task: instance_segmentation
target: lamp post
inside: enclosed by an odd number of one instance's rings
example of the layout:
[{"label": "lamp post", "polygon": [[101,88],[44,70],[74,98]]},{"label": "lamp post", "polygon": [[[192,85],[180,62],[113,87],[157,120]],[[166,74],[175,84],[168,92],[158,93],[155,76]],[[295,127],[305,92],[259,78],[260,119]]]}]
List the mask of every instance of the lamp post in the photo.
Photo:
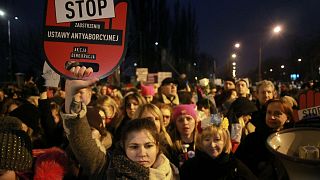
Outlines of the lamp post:
[{"label": "lamp post", "polygon": [[[262,40],[260,40],[259,45],[259,53],[258,68],[258,80],[261,81],[262,79]],[[272,33],[274,34],[278,34],[282,31],[282,27],[278,25],[274,27]]]},{"label": "lamp post", "polygon": [[231,61],[229,66],[230,74],[231,72],[231,77],[234,77],[235,75],[235,68],[234,70],[235,65],[235,61],[237,57],[237,54],[233,53],[231,56]]},{"label": "lamp post", "polygon": [[[11,82],[13,77],[12,66],[12,58],[11,41],[11,24],[9,16],[7,19],[7,23],[8,39],[8,71],[9,81]],[[0,16],[5,17],[6,13],[2,10],[0,10]],[[16,18],[17,20],[17,17]]]}]

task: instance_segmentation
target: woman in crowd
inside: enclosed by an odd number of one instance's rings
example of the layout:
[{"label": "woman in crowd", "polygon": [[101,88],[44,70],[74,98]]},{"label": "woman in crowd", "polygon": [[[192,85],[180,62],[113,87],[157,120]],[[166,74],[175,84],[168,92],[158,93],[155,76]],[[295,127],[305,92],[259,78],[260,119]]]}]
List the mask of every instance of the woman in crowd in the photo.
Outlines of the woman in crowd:
[{"label": "woman in crowd", "polygon": [[121,113],[117,103],[116,103],[114,99],[107,95],[106,95],[98,98],[97,103],[97,107],[103,110],[99,112],[102,117],[104,120],[104,127],[106,127],[108,129],[112,122],[115,121],[119,121],[119,120],[121,117]]},{"label": "woman in crowd", "polygon": [[173,144],[170,135],[168,134],[164,125],[163,118],[163,116],[160,109],[155,105],[153,104],[142,104],[144,105],[140,105],[136,111],[133,119],[148,118],[154,121],[157,128],[157,132],[159,133],[160,137],[160,142],[163,149],[162,150],[166,156],[170,159],[172,159],[172,150]]},{"label": "woman in crowd", "polygon": [[[75,155],[86,172],[91,178],[102,179],[172,179],[178,178],[178,172],[174,166],[170,164],[169,160],[161,153],[159,135],[154,121],[147,119],[141,119],[130,121],[124,126],[119,143],[116,147],[111,155],[103,153],[97,146],[91,136],[90,127],[86,115],[86,106],[77,99],[73,99],[75,92],[79,89],[95,83],[97,79],[85,80],[66,80],[66,97],[65,114],[62,114],[64,121],[66,133]],[[92,74],[92,68],[75,68],[70,70],[78,77],[86,77]]]},{"label": "woman in crowd", "polygon": [[163,116],[163,123],[166,129],[168,130],[168,127],[171,123],[172,108],[171,105],[162,103],[158,103],[157,105],[161,111],[161,112]]},{"label": "woman in crowd", "polygon": [[176,106],[175,106],[173,110],[173,119],[172,128],[170,132],[171,137],[173,142],[173,154],[174,160],[172,161],[176,166],[180,167],[184,162],[186,160],[190,158],[194,157],[195,152],[195,144],[197,121],[197,114],[195,110],[195,105],[193,104],[184,104]]},{"label": "woman in crowd", "polygon": [[117,142],[119,139],[123,126],[130,121],[133,117],[138,107],[142,104],[146,104],[144,97],[143,97],[137,92],[128,92],[125,96],[122,104],[121,108],[120,108],[122,112],[121,113],[122,117],[116,120],[112,121],[110,129],[111,133],[114,135],[115,141],[113,142]]},{"label": "woman in crowd", "polygon": [[283,129],[288,128],[293,126],[293,111],[290,105],[286,102],[281,99],[270,99],[266,104],[267,110],[265,120],[267,128],[263,129],[261,128],[252,133],[248,134],[246,138],[240,144],[238,148],[235,153],[236,157],[238,157],[241,161],[247,165],[258,178],[265,179],[286,179],[287,175],[280,164],[268,150],[265,144],[268,136]]},{"label": "woman in crowd", "polygon": [[186,161],[181,168],[180,172],[180,176],[182,180],[205,179],[246,179],[250,180],[256,178],[250,170],[239,160],[234,157],[231,152],[231,144],[230,135],[228,129],[222,127],[218,127],[214,125],[211,125],[200,130],[197,134],[196,143],[196,152],[195,157]]}]

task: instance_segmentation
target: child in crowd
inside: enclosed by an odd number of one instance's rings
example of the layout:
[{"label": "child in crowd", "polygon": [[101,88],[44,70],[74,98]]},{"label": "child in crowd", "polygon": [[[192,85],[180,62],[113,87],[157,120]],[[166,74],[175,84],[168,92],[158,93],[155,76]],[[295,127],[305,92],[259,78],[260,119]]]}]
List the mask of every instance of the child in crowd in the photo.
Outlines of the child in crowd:
[{"label": "child in crowd", "polygon": [[141,94],[145,99],[147,103],[151,103],[153,101],[153,97],[155,94],[155,90],[153,85],[145,85],[141,84]]},{"label": "child in crowd", "polygon": [[194,104],[183,104],[174,107],[172,116],[173,118],[172,128],[170,132],[173,143],[174,151],[174,158],[173,163],[177,166],[181,166],[184,162],[186,160],[190,158],[194,157],[195,152],[195,144],[197,121],[197,115]]}]

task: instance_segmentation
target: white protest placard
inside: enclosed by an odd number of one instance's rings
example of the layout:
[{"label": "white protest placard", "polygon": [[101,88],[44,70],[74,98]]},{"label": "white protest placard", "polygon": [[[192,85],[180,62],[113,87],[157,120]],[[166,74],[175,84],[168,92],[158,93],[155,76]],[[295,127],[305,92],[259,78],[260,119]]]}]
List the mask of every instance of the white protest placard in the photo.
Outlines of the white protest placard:
[{"label": "white protest placard", "polygon": [[172,72],[158,72],[158,84],[162,84],[160,83],[166,78],[170,77],[171,79],[172,75]]},{"label": "white protest placard", "polygon": [[115,17],[114,6],[113,0],[55,0],[55,4],[56,16],[57,23],[67,22],[71,22],[89,20],[99,19],[106,18],[111,18]]}]

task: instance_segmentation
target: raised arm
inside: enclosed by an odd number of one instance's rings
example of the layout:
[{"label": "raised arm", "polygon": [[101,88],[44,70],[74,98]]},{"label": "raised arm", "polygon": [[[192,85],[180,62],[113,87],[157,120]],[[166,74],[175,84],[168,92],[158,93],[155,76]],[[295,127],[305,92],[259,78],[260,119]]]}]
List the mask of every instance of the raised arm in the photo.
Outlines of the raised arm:
[{"label": "raised arm", "polygon": [[[65,98],[65,114],[62,113],[64,128],[66,133],[73,152],[83,168],[88,175],[98,178],[104,177],[108,159],[106,154],[100,150],[96,143],[94,139],[92,139],[91,131],[86,115],[86,108],[85,104],[81,102],[80,97],[76,94],[81,89],[92,85],[99,79],[91,77],[93,71],[92,68],[81,67],[74,67],[70,70],[73,74],[81,80],[66,80],[66,84],[65,89],[66,93]],[[112,141],[110,136],[110,143]]]}]

